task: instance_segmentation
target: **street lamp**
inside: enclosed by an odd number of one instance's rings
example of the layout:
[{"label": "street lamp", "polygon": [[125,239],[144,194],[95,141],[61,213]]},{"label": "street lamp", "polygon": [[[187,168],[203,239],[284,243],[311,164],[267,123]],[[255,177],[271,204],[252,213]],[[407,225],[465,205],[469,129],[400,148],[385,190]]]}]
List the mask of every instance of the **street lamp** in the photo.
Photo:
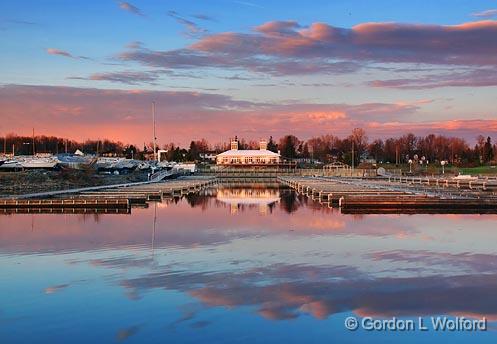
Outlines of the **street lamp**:
[{"label": "street lamp", "polygon": [[446,163],[446,161],[444,160],[441,161],[442,169],[442,174],[444,174],[444,167]]}]

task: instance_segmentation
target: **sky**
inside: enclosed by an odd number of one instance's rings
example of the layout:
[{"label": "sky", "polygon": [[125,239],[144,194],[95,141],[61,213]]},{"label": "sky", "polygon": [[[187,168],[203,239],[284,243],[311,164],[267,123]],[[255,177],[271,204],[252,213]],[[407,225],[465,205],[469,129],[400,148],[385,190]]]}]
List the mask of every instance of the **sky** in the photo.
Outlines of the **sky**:
[{"label": "sky", "polygon": [[233,136],[256,139],[292,134],[302,139],[328,134],[344,137],[357,127],[364,128],[370,138],[397,136],[410,132],[420,135],[431,133],[462,137],[472,143],[479,134],[497,139],[497,5],[495,1],[461,0],[421,2],[407,1],[261,1],[257,0],[165,1],[133,0],[128,2],[111,0],[57,1],[25,1],[3,0],[0,5],[0,136],[9,133],[30,134],[34,127],[37,134],[55,135],[79,140],[105,138],[138,144],[152,141],[151,102],[157,103],[157,134],[159,142],[186,145],[192,140],[206,138],[212,143],[227,142]]}]

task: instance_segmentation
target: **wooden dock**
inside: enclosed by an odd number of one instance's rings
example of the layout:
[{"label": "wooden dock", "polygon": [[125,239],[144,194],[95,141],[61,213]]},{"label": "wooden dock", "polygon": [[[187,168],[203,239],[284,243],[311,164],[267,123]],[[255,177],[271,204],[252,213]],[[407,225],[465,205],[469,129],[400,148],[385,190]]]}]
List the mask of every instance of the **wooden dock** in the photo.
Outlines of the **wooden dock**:
[{"label": "wooden dock", "polygon": [[486,179],[467,179],[424,177],[410,177],[390,176],[392,177],[377,178],[381,180],[394,184],[419,185],[434,188],[450,188],[463,190],[482,191],[497,191],[497,181],[492,179],[484,178]]},{"label": "wooden dock", "polygon": [[4,199],[0,200],[0,208],[4,209],[9,208],[19,209],[23,208],[40,209],[74,208],[95,209],[99,208],[104,209],[114,209],[118,208],[125,209],[129,208],[130,203],[126,198],[106,199],[82,199],[74,198],[72,199]]},{"label": "wooden dock", "polygon": [[279,182],[294,189],[299,193],[307,196],[319,202],[340,207],[344,213],[393,213],[397,210],[402,209],[409,213],[422,212],[427,213],[440,211],[458,213],[468,212],[477,213],[497,213],[497,197],[488,189],[470,189],[463,192],[459,191],[455,193],[451,190],[440,191],[436,189],[411,187],[394,185],[391,181],[379,179],[357,179],[338,178],[282,176],[278,178]]},{"label": "wooden dock", "polygon": [[413,194],[401,191],[374,189],[367,188],[360,186],[345,184],[335,180],[328,180],[320,178],[304,177],[278,177],[279,182],[294,189],[299,193],[304,194],[313,199],[322,202],[329,202],[338,204],[340,200],[345,197],[362,196],[384,196],[391,195],[410,197],[416,196]]},{"label": "wooden dock", "polygon": [[0,214],[4,215],[17,214],[81,214],[85,215],[100,214],[131,214],[131,208],[73,208],[69,207],[59,208],[41,208],[25,207],[23,208],[0,208]]},{"label": "wooden dock", "polygon": [[[64,192],[55,192],[51,194],[52,198],[44,197],[33,198],[31,194],[27,197],[0,199],[0,208],[4,213],[9,212],[22,212],[37,213],[41,212],[52,213],[61,212],[60,209],[67,209],[66,213],[79,213],[94,212],[98,210],[105,213],[120,213],[127,212],[133,206],[145,206],[148,201],[160,201],[166,198],[173,198],[197,192],[216,183],[216,178],[212,177],[185,177],[187,176],[176,179],[171,179],[147,183],[135,183],[116,185],[110,185],[102,187],[87,189],[71,190],[71,195],[66,197]],[[76,211],[76,209],[81,209],[81,211]]]},{"label": "wooden dock", "polygon": [[97,198],[113,199],[117,199],[121,198],[128,199],[132,204],[137,203],[142,203],[148,201],[160,201],[165,198],[171,198],[198,192],[205,188],[216,184],[216,178],[210,177],[182,177],[177,179],[143,185],[122,186],[117,188],[109,188],[95,192],[83,192],[79,197],[84,198],[99,199]]}]

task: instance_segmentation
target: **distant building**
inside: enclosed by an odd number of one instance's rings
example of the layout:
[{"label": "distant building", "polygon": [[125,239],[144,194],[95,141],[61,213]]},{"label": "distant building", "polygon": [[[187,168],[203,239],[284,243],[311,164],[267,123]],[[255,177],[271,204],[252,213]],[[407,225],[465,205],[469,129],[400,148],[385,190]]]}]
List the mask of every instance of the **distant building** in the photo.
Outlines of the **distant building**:
[{"label": "distant building", "polygon": [[267,141],[263,140],[260,141],[260,150],[238,150],[238,141],[236,137],[231,142],[231,149],[217,155],[216,162],[219,165],[278,165],[281,161],[281,157],[279,153],[272,152],[267,149]]},{"label": "distant building", "polygon": [[204,152],[199,154],[200,158],[205,161],[212,161],[212,162],[216,161],[217,152]]}]

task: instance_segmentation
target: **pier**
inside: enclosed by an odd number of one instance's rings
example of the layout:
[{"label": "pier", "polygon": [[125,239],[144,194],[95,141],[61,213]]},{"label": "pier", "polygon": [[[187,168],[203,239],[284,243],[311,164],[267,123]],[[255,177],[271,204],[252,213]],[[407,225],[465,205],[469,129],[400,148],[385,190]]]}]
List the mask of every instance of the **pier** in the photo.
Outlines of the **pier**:
[{"label": "pier", "polygon": [[83,192],[79,197],[84,198],[97,199],[101,198],[108,199],[117,199],[122,198],[130,200],[131,203],[136,203],[150,201],[160,201],[165,198],[172,198],[197,192],[216,183],[216,178],[210,177],[193,176],[191,177],[181,177],[177,179],[161,182],[148,184],[121,186],[114,188],[111,187],[103,190]]},{"label": "pier", "polygon": [[148,201],[161,201],[166,198],[173,198],[197,192],[216,183],[216,177],[194,177],[184,176],[176,179],[115,185],[101,186],[94,188],[71,189],[69,193],[65,190],[48,193],[25,195],[15,198],[0,199],[0,212],[6,213],[19,212],[54,213],[61,212],[61,209],[66,209],[65,213],[83,213],[100,211],[106,213],[119,213],[128,212],[132,206],[145,206]]},{"label": "pier", "polygon": [[[280,176],[277,181],[312,199],[324,204],[339,207],[343,213],[388,213],[403,212],[410,213],[421,212],[425,213],[432,212],[459,213],[463,212],[480,213],[497,213],[497,196],[493,184],[483,181],[472,184],[473,188],[469,188],[469,183],[465,184],[454,182],[432,182],[426,181],[420,188],[419,179],[407,181],[377,178],[344,178],[322,177],[302,177]],[[459,185],[459,188],[446,186],[447,185]],[[468,185],[468,189],[462,189],[463,185]]]}]

